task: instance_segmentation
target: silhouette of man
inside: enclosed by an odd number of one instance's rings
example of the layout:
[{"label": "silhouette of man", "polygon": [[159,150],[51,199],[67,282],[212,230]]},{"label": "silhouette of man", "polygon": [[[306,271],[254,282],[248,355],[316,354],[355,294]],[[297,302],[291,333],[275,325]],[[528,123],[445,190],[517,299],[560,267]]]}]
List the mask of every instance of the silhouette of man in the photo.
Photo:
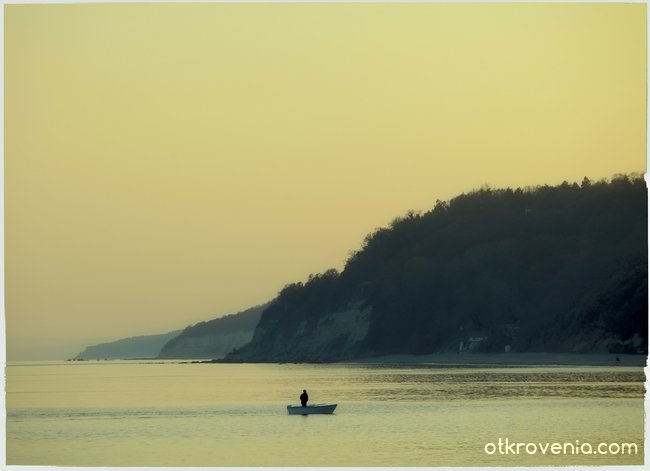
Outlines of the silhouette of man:
[{"label": "silhouette of man", "polygon": [[303,392],[300,396],[300,399],[302,407],[307,407],[308,395],[305,389]]}]

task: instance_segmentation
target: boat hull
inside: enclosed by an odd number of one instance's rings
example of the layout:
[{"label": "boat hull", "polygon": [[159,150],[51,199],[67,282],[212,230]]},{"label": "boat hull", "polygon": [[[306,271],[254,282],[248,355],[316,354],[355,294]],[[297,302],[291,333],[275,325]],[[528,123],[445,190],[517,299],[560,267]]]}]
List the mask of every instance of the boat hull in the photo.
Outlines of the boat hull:
[{"label": "boat hull", "polygon": [[309,405],[305,407],[288,405],[287,410],[289,415],[299,415],[322,414],[332,414],[336,408],[338,404],[318,404],[316,405]]}]

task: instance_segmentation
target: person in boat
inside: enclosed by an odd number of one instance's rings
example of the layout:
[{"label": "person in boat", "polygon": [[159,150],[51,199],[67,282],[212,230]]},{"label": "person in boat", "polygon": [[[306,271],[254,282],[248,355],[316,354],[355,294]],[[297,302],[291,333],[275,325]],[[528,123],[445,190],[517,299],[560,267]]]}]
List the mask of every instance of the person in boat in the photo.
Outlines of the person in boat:
[{"label": "person in boat", "polygon": [[300,396],[300,399],[302,407],[307,407],[308,395],[305,389],[303,392]]}]

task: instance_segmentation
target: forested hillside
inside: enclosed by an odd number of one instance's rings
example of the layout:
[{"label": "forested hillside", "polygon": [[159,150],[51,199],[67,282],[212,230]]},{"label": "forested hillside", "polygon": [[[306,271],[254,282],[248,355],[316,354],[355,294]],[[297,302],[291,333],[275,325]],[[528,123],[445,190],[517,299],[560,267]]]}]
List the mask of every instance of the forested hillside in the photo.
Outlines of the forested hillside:
[{"label": "forested hillside", "polygon": [[366,236],[361,248],[350,257],[341,273],[331,270],[285,287],[263,313],[251,343],[229,355],[227,361],[330,361],[369,355],[466,351],[484,351],[647,352],[647,201],[645,181],[640,177],[618,176],[609,181],[575,183],[523,189],[481,189],[437,204],[429,211],[422,214],[411,212]]}]

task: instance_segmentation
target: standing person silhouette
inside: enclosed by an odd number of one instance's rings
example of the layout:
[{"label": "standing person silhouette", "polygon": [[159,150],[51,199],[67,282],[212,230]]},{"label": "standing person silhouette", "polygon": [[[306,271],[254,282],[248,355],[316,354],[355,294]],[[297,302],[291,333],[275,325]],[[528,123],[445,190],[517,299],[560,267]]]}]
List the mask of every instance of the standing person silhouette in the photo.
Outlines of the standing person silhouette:
[{"label": "standing person silhouette", "polygon": [[308,395],[305,389],[303,392],[300,396],[300,399],[302,407],[307,407]]}]

